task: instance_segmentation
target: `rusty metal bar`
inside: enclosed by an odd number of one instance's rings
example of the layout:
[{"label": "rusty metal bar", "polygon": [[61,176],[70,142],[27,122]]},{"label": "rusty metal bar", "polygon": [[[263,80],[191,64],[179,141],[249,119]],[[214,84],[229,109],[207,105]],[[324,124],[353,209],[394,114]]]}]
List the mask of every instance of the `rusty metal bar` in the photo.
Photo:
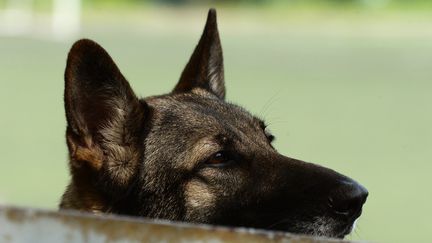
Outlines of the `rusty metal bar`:
[{"label": "rusty metal bar", "polygon": [[347,241],[301,236],[279,232],[275,232],[242,228],[214,227],[216,226],[190,224],[184,223],[109,215],[95,215],[72,211],[49,211],[24,208],[0,207],[0,242],[19,243],[31,243],[42,242],[46,243],[75,242],[89,242],[93,243],[104,242],[144,242],[148,243],[163,242],[197,243],[206,242],[212,243],[227,242],[245,242],[249,243],[268,242],[301,243],[342,243]]}]

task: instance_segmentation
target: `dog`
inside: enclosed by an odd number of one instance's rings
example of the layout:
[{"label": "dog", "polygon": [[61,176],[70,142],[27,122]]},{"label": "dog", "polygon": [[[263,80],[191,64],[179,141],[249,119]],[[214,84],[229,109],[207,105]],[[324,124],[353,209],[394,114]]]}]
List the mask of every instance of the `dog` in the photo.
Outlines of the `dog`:
[{"label": "dog", "polygon": [[65,90],[64,97],[67,122],[66,137],[69,153],[71,180],[61,200],[60,208],[80,210],[95,213],[108,213],[236,227],[247,227],[321,236],[343,238],[352,231],[354,223],[360,215],[368,194],[367,190],[355,181],[328,168],[284,156],[278,153],[272,145],[273,136],[267,128],[264,122],[241,107],[225,101],[224,71],[222,49],[218,31],[215,10],[210,9],[202,36],[174,89],[167,94],[139,99],[107,52],[95,42],[85,39],[77,41],[69,52],[65,74]]}]

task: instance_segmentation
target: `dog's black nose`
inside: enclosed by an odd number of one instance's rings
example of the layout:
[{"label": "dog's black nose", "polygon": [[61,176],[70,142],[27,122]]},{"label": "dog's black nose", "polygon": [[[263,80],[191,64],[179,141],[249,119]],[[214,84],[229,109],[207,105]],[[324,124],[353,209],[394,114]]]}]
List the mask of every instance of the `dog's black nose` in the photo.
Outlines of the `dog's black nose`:
[{"label": "dog's black nose", "polygon": [[329,206],[333,213],[347,218],[353,220],[359,217],[361,213],[363,204],[365,203],[368,195],[368,192],[366,188],[354,181],[342,181],[339,186],[332,191],[329,197]]}]

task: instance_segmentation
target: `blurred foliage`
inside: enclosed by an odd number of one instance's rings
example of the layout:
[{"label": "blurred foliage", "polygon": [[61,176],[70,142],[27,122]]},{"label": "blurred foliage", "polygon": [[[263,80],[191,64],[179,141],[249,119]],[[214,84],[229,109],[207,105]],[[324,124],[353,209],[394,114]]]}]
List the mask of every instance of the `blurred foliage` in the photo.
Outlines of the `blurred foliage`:
[{"label": "blurred foliage", "polygon": [[[82,0],[85,7],[86,6],[93,6],[130,7],[154,5],[165,5],[178,7],[187,6],[211,6],[218,7],[222,6],[231,7],[271,8],[284,9],[288,8],[293,9],[299,8],[306,9],[361,9],[384,10],[395,10],[404,11],[411,10],[420,11],[432,9],[432,0],[122,0]],[[37,1],[53,1],[51,0],[34,0]]]},{"label": "blurred foliage", "polygon": [[[403,3],[416,4],[430,2],[430,0],[122,0],[128,2],[157,2],[179,4],[188,4],[211,3],[230,3],[253,4],[260,4],[283,3],[287,3],[296,4],[300,3],[317,4],[325,3],[336,4],[367,4],[370,2],[376,2],[389,3],[396,2]],[[91,2],[96,0],[83,0]]]},{"label": "blurred foliage", "polygon": [[[184,5],[207,5],[209,4],[217,6],[221,5],[240,6],[293,6],[322,7],[357,7],[364,8],[362,7],[379,8],[414,8],[421,9],[427,6],[432,7],[432,0],[82,0],[84,6],[110,5],[113,6],[130,6],[156,4],[181,6]],[[32,0],[33,6],[37,8],[51,8],[53,0]],[[0,0],[0,9],[11,2],[15,2],[12,0]]]},{"label": "blurred foliage", "polygon": [[[264,4],[276,4],[311,5],[321,5],[325,4],[334,5],[375,5],[379,4],[382,5],[401,4],[420,5],[427,4],[431,2],[430,0],[125,0],[122,2],[140,3],[151,2],[158,3],[185,4],[206,4],[210,3],[217,4],[243,4],[247,5]],[[88,2],[97,1],[102,1],[100,0],[83,0]],[[117,0],[110,0],[115,1]]]}]

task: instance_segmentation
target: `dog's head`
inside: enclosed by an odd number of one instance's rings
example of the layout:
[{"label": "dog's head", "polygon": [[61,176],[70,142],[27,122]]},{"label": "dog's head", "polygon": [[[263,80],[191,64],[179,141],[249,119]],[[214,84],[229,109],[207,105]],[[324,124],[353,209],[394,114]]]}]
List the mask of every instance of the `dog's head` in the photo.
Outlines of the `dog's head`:
[{"label": "dog's head", "polygon": [[351,231],[355,220],[359,217],[367,195],[367,190],[354,181],[330,169],[283,156],[276,151],[272,145],[273,135],[269,133],[264,122],[237,106],[224,101],[225,93],[222,51],[217,28],[215,11],[211,10],[201,39],[173,91],[169,94],[138,99],[126,80],[105,50],[91,40],[82,40],[75,43],[69,54],[65,76],[65,103],[67,119],[67,142],[69,150],[72,181],[64,195],[61,207],[78,209],[96,212],[107,212],[193,222],[259,228],[334,237],[343,237]]}]

